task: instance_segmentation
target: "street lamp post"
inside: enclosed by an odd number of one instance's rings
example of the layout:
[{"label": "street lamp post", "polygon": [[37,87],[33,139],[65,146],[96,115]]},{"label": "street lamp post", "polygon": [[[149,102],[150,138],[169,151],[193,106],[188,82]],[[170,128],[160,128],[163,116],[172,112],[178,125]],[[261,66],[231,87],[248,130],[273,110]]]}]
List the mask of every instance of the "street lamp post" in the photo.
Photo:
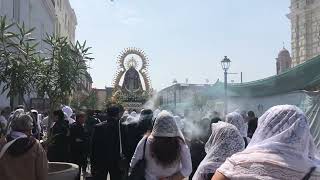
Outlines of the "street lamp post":
[{"label": "street lamp post", "polygon": [[227,78],[228,72],[227,72],[230,67],[231,60],[226,56],[225,56],[223,60],[221,62],[222,69],[224,70],[224,92],[225,90],[224,95],[224,113],[226,116],[228,109],[228,104],[227,89]]}]

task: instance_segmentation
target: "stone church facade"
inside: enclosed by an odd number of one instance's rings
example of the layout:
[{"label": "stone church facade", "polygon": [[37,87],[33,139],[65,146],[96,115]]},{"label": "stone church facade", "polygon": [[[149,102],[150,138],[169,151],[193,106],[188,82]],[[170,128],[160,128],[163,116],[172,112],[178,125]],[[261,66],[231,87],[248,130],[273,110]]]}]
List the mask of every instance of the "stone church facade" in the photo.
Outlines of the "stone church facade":
[{"label": "stone church facade", "polygon": [[291,0],[290,13],[288,17],[291,21],[291,32],[292,62],[293,67],[306,61],[316,56],[320,55],[320,0]]}]

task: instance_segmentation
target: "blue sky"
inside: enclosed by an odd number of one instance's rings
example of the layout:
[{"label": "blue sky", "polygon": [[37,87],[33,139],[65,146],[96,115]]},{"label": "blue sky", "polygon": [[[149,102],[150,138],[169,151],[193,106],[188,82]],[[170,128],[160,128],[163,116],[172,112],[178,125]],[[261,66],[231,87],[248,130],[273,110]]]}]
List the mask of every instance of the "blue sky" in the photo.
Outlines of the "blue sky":
[{"label": "blue sky", "polygon": [[[230,72],[238,73],[243,72],[243,78],[245,82],[267,77],[276,74],[275,59],[284,42],[286,47],[290,51],[290,21],[286,16],[289,12],[290,0],[203,0],[199,1],[183,0],[116,0],[112,1],[108,0],[70,0],[78,19],[76,38],[81,41],[87,40],[88,44],[92,47],[93,56],[95,60],[90,64],[91,68],[90,72],[94,82],[93,87],[100,88],[111,86],[117,66],[116,59],[120,52],[127,47],[135,47],[143,49],[150,59],[149,73],[151,77],[152,85],[155,89],[159,90],[172,84],[173,78],[183,83],[187,77],[190,83],[205,83],[206,78],[212,83],[223,77],[220,62],[226,54],[232,61]],[[240,75],[230,75],[229,79],[240,82]]]}]

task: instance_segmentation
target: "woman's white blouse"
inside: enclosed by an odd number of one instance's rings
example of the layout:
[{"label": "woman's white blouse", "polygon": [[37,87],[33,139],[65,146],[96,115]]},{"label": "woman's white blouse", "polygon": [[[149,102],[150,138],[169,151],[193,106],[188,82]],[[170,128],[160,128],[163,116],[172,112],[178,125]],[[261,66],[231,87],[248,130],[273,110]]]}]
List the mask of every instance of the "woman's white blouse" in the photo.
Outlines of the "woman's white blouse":
[{"label": "woman's white blouse", "polygon": [[[168,177],[173,175],[176,173],[180,172],[184,177],[188,177],[191,174],[192,170],[192,165],[190,151],[187,145],[183,143],[179,144],[181,145],[181,158],[179,163],[176,163],[169,167],[163,167],[157,163],[155,159],[151,157],[150,150],[150,145],[154,137],[150,136],[149,137],[146,142],[145,153],[146,166],[145,173],[145,179],[148,180],[158,180],[159,178]],[[130,164],[130,167],[134,167],[135,164],[141,159],[142,159],[143,153],[143,148],[146,137],[145,137],[140,140],[140,141],[137,146],[134,154]]]}]

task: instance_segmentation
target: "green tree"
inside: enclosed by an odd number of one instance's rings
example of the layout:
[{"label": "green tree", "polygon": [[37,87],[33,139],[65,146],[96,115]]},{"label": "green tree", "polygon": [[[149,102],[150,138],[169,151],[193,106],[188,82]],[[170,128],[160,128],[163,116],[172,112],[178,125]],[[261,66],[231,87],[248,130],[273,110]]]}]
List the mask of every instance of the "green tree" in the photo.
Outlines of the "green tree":
[{"label": "green tree", "polygon": [[82,108],[82,106],[84,106],[90,109],[94,109],[93,110],[97,109],[97,96],[95,91],[93,90],[91,90],[89,94],[89,96],[88,96],[80,103]]},{"label": "green tree", "polygon": [[11,101],[16,97],[20,99],[27,105],[24,99],[24,95],[33,92],[37,92],[39,97],[43,97],[46,93],[50,100],[50,110],[52,111],[57,108],[60,104],[68,104],[71,94],[75,91],[80,80],[81,76],[85,75],[87,68],[87,62],[92,60],[90,51],[90,47],[86,47],[86,41],[82,44],[77,41],[74,45],[68,42],[67,38],[47,35],[46,39],[43,40],[49,47],[46,54],[40,54],[37,50],[38,42],[31,36],[35,28],[27,29],[24,24],[20,25],[15,23],[7,23],[6,18],[4,17],[0,17],[0,85],[3,85],[1,91],[2,94],[6,92]]},{"label": "green tree", "polygon": [[40,71],[40,75],[38,76],[36,85],[39,93],[43,96],[46,92],[50,100],[50,107],[51,115],[53,110],[58,108],[60,104],[68,104],[69,99],[72,94],[76,89],[80,79],[85,73],[87,69],[86,61],[90,61],[94,58],[88,57],[92,54],[89,53],[90,47],[86,47],[86,41],[82,45],[77,41],[75,45],[70,44],[66,37],[49,36],[48,34],[44,42],[50,46],[49,53],[47,54],[47,58],[43,58],[42,61]]},{"label": "green tree", "polygon": [[18,97],[19,102],[17,103],[22,103],[26,104],[24,97],[25,94],[29,94],[33,89],[35,82],[35,73],[39,68],[40,59],[39,54],[36,48],[38,44],[35,39],[31,37],[31,35],[35,28],[27,29],[24,24],[20,25],[15,23],[7,24],[5,17],[0,17],[0,71],[1,69],[0,78],[0,83],[3,83],[2,93],[7,92],[7,97],[9,97],[11,101],[11,107],[12,107],[14,98]]}]

